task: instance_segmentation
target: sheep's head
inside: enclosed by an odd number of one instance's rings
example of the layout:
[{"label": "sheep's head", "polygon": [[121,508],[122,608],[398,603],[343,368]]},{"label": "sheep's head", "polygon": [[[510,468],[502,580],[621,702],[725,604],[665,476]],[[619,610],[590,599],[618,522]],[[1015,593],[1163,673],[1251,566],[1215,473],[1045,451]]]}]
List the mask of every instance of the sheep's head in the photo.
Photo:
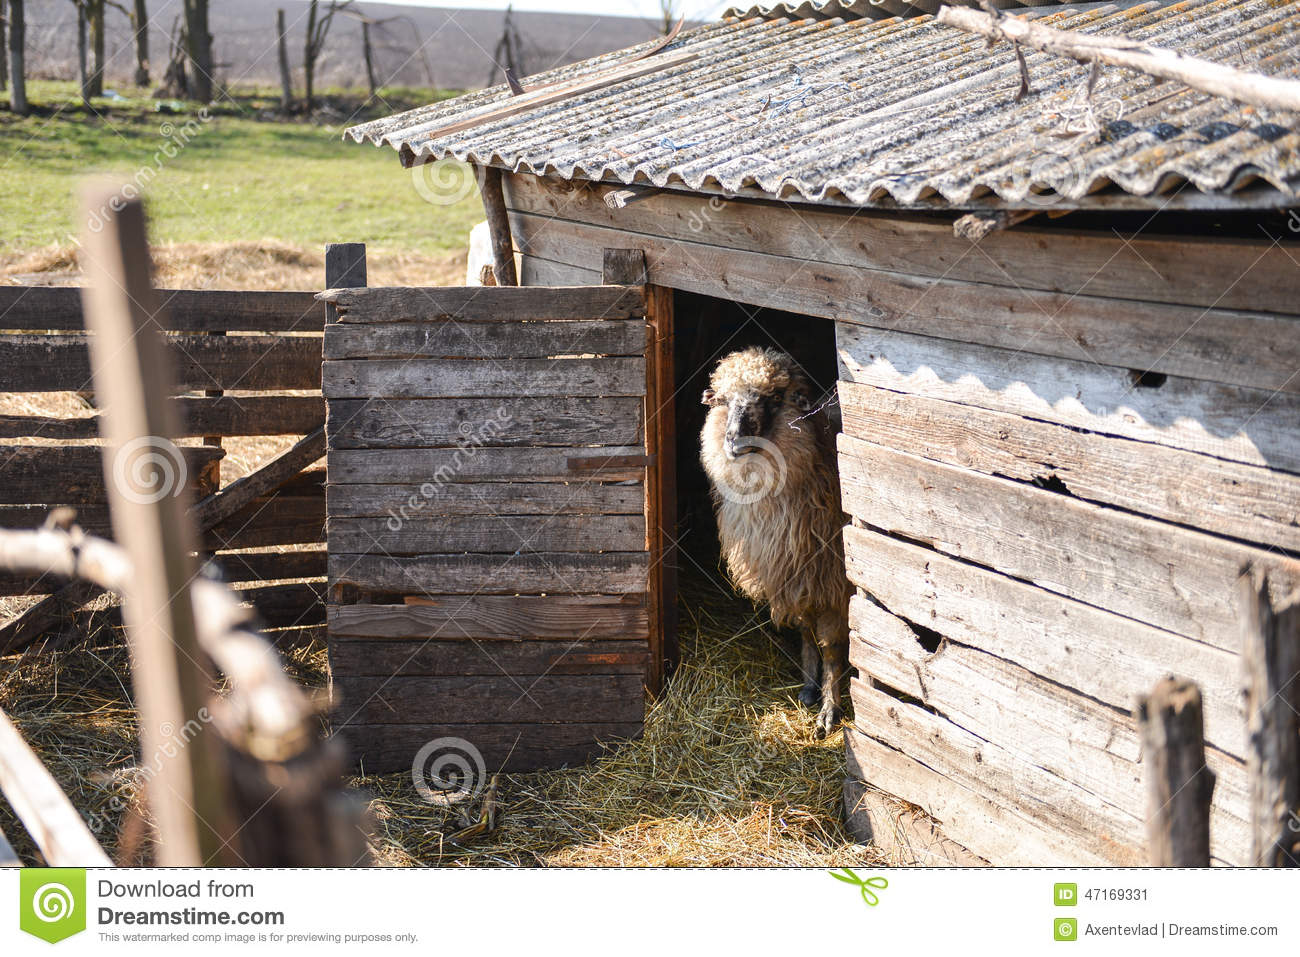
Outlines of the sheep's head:
[{"label": "sheep's head", "polygon": [[753,347],[730,354],[722,359],[711,376],[709,388],[704,392],[703,403],[711,408],[705,433],[721,434],[721,446],[726,459],[732,460],[760,449],[764,441],[772,441],[776,430],[812,409],[809,385],[790,356],[772,349]]}]

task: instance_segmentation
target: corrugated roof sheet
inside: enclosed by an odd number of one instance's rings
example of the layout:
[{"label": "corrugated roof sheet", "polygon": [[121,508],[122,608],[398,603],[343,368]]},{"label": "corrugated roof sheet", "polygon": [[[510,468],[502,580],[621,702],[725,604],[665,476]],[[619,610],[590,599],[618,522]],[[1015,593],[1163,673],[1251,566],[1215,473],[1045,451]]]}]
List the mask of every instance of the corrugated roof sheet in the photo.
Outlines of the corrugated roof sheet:
[{"label": "corrugated roof sheet", "polygon": [[[893,18],[789,15],[776,12],[730,17],[684,34],[659,58],[695,54],[689,62],[446,135],[438,130],[502,107],[511,97],[507,88],[494,88],[352,128],[351,137],[399,148],[409,157],[465,159],[543,175],[706,190],[858,205],[966,204],[993,195],[1011,203],[1078,200],[1111,184],[1140,197],[1190,184],[1203,192],[1234,192],[1262,180],[1289,197],[1300,193],[1300,115],[1244,106],[1119,68],[1104,68],[1089,105],[1081,97],[1088,69],[1068,59],[1026,51],[1033,93],[1015,103],[1019,74],[1012,49],[938,24],[931,16]],[[1030,10],[1053,27],[1091,33],[1113,33],[1274,76],[1300,77],[1300,6],[1292,0],[1190,0]],[[529,78],[529,89],[594,74],[649,48],[650,44]]]}]

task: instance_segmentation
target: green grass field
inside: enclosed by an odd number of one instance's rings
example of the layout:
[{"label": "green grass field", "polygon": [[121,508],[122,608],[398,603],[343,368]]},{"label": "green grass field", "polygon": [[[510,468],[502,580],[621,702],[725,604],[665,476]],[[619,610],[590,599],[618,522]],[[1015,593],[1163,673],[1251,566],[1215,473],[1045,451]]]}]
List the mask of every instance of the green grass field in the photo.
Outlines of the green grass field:
[{"label": "green grass field", "polygon": [[272,118],[273,99],[254,92],[217,104],[203,122],[195,105],[146,99],[94,100],[94,116],[83,111],[71,83],[36,82],[28,90],[36,112],[25,119],[0,111],[0,252],[6,259],[39,247],[68,243],[81,231],[76,211],[78,184],[99,173],[122,182],[143,179],[154,243],[258,241],[268,239],[315,248],[334,241],[365,241],[375,250],[437,255],[464,248],[469,230],[482,214],[473,184],[451,189],[452,202],[442,203],[442,192],[427,201],[392,151],[341,139],[343,127],[448,95],[415,90],[383,91],[383,101],[360,112],[357,100],[324,94],[340,114],[335,126]]}]

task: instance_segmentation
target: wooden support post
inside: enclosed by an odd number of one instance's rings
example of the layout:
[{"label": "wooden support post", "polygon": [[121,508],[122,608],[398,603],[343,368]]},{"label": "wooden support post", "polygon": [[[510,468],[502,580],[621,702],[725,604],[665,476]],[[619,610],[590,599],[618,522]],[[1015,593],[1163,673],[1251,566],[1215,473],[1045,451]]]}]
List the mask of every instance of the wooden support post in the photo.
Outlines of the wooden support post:
[{"label": "wooden support post", "polygon": [[1300,656],[1300,592],[1293,591],[1279,602],[1273,599],[1275,588],[1264,574],[1253,570],[1244,573],[1239,583],[1242,627],[1242,658],[1248,740],[1247,760],[1251,831],[1251,861],[1258,867],[1300,867]]},{"label": "wooden support post", "polygon": [[[367,284],[366,247],[364,243],[335,243],[326,245],[325,260],[325,289],[346,288],[364,288]],[[338,313],[336,306],[326,301],[326,325],[337,321]]]},{"label": "wooden support post", "polygon": [[502,171],[496,167],[484,166],[480,168],[480,190],[492,243],[495,276],[497,286],[518,286],[513,239],[504,197]]},{"label": "wooden support post", "polygon": [[678,656],[676,597],[677,584],[676,567],[676,441],[673,290],[649,285],[645,251],[637,249],[605,249],[603,263],[603,282],[613,285],[641,285],[646,287],[648,336],[646,360],[647,373],[645,426],[647,455],[655,457],[652,466],[647,469],[646,507],[647,533],[650,538],[650,661],[646,686],[657,695]]},{"label": "wooden support post", "polygon": [[[88,190],[84,209],[118,209],[102,231],[87,230],[83,244],[89,286],[82,292],[87,328],[92,331],[91,352],[95,392],[104,406],[105,470],[115,537],[131,558],[135,571],[123,603],[132,655],[132,675],[141,722],[144,766],[158,768],[149,781],[148,793],[158,832],[158,862],[162,867],[233,863],[223,774],[219,772],[216,739],[201,732],[212,681],[206,657],[199,648],[190,589],[198,571],[194,556],[197,534],[188,515],[184,477],[165,470],[166,463],[174,462],[172,438],[179,430],[165,349],[152,318],[160,312],[152,282],[143,208],[138,200],[123,202],[117,191],[104,187]],[[137,487],[138,467],[133,451],[156,470],[148,488]],[[201,729],[178,748],[176,736],[197,725]]]},{"label": "wooden support post", "polygon": [[1181,867],[1208,867],[1210,862],[1209,815],[1215,777],[1205,763],[1202,702],[1199,690],[1194,683],[1167,677],[1159,682],[1150,695],[1139,699],[1135,712],[1139,730],[1147,794],[1148,859],[1152,866]]}]

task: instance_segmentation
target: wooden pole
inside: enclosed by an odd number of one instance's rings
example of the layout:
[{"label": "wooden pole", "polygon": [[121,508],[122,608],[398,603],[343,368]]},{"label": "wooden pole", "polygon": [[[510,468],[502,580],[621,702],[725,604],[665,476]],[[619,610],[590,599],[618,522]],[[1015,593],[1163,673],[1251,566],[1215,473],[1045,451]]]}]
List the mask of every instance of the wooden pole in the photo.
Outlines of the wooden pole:
[{"label": "wooden pole", "polygon": [[9,0],[9,38],[10,99],[11,111],[17,115],[24,116],[29,112],[25,83],[25,31],[24,0]]},{"label": "wooden pole", "polygon": [[289,63],[286,36],[285,13],[283,9],[278,9],[276,19],[278,59],[281,88],[281,112],[287,114],[292,111],[293,105],[292,81]]},{"label": "wooden pole", "polygon": [[198,642],[190,588],[197,574],[195,529],[187,515],[186,486],[171,439],[179,430],[165,347],[156,330],[160,306],[153,288],[143,209],[139,199],[124,201],[119,191],[106,186],[88,189],[84,210],[115,210],[102,230],[87,229],[83,242],[89,284],[83,291],[95,391],[104,408],[105,470],[115,537],[130,557],[135,569],[122,606],[132,653],[132,677],[141,721],[144,767],[157,767],[147,787],[159,837],[158,862],[161,866],[209,865],[230,862],[224,777],[218,770],[214,737],[201,732],[179,748],[175,737],[205,715],[212,678]]},{"label": "wooden pole", "polygon": [[1179,867],[1208,867],[1210,862],[1209,811],[1216,777],[1205,764],[1201,694],[1194,683],[1167,677],[1159,682],[1149,696],[1140,699],[1134,714],[1138,724],[1147,794],[1148,858],[1152,866]]},{"label": "wooden pole", "polygon": [[484,165],[480,170],[480,181],[481,193],[492,244],[496,286],[518,286],[513,240],[504,195],[502,171],[498,168]]},{"label": "wooden pole", "polygon": [[1256,866],[1293,867],[1300,865],[1300,745],[1300,592],[1293,592],[1281,603],[1273,602],[1273,589],[1266,575],[1252,569],[1241,577],[1238,594],[1242,612],[1242,658],[1248,738],[1247,763],[1251,817],[1251,860]]},{"label": "wooden pole", "polygon": [[1083,63],[1104,63],[1179,82],[1193,89],[1260,107],[1291,111],[1300,110],[1300,81],[1281,79],[1239,70],[1172,50],[1150,46],[1124,37],[1094,36],[1051,28],[1030,20],[1023,20],[1003,14],[995,15],[965,7],[942,6],[935,19],[940,23],[995,40],[1005,40],[1030,47],[1038,51],[1066,56]]}]

